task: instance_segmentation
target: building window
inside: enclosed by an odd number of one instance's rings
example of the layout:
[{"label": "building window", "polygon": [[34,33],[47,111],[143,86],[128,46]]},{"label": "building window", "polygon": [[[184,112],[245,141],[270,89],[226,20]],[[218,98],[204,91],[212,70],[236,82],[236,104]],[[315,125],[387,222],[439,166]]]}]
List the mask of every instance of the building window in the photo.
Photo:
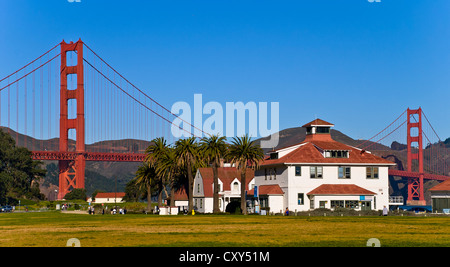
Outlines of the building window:
[{"label": "building window", "polygon": [[325,206],[327,202],[328,201],[319,201],[319,208],[326,208],[326,206]]},{"label": "building window", "polygon": [[351,168],[349,167],[345,167],[339,166],[338,169],[338,178],[341,179],[350,179],[351,177]]},{"label": "building window", "polygon": [[265,173],[265,180],[267,180],[268,172],[267,173],[267,168],[264,169]]},{"label": "building window", "polygon": [[278,152],[274,152],[276,153],[271,153],[270,155],[270,159],[278,159]]},{"label": "building window", "polygon": [[197,193],[200,193],[200,184],[197,184]]},{"label": "building window", "polygon": [[273,180],[276,180],[276,168],[268,168],[270,169],[265,169],[266,173],[266,181],[267,179],[267,175],[269,178],[269,180],[272,180],[273,177]]},{"label": "building window", "polygon": [[325,153],[325,157],[330,158],[348,158],[348,151],[344,150],[333,150],[329,151],[326,151]]},{"label": "building window", "polygon": [[319,179],[323,178],[323,167],[321,166],[318,166],[314,167],[310,167],[310,178],[319,178]]},{"label": "building window", "polygon": [[295,176],[301,176],[301,166],[295,166]]},{"label": "building window", "polygon": [[353,209],[357,209],[359,206],[359,202],[355,200],[346,200],[345,203],[345,207],[348,208]]},{"label": "building window", "polygon": [[238,190],[239,192],[239,183],[238,182],[234,182],[233,185],[233,191],[237,192]]},{"label": "building window", "polygon": [[330,132],[330,127],[317,127],[316,129],[316,133],[323,134],[329,134]]},{"label": "building window", "polygon": [[379,167],[366,167],[366,178],[369,179],[378,179],[379,177]]},{"label": "building window", "polygon": [[302,193],[298,193],[298,205],[304,205],[304,194]]},{"label": "building window", "polygon": [[332,209],[339,208],[344,208],[344,204],[346,202],[343,200],[331,200],[331,207]]},{"label": "building window", "polygon": [[268,198],[264,198],[262,197],[261,196],[260,201],[261,208],[265,208],[269,207],[268,202]]}]

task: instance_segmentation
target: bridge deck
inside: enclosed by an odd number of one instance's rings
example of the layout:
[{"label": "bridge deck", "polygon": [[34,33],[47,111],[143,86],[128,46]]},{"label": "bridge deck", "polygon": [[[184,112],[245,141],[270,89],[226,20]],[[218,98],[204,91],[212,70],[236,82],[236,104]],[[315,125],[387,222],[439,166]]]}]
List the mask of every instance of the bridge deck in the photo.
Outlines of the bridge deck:
[{"label": "bridge deck", "polygon": [[[391,170],[390,168],[389,173],[390,176],[395,176],[411,178],[419,178],[420,174],[421,173],[416,172],[412,172],[396,170]],[[444,181],[450,178],[449,176],[432,174],[428,173],[423,173],[425,179],[435,180]]]},{"label": "bridge deck", "polygon": [[143,162],[145,158],[146,154],[132,153],[109,153],[89,152],[85,152],[81,153],[77,152],[69,152],[47,151],[32,151],[32,160],[75,160],[79,155],[83,155],[86,161],[101,161],[124,162]]}]

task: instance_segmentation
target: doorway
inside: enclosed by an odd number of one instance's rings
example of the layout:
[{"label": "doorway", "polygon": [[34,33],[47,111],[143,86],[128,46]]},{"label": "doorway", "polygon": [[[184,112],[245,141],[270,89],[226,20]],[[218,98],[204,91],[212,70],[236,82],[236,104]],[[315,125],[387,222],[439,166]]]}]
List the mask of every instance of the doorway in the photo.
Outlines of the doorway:
[{"label": "doorway", "polygon": [[366,211],[371,210],[371,201],[361,201],[361,211]]}]

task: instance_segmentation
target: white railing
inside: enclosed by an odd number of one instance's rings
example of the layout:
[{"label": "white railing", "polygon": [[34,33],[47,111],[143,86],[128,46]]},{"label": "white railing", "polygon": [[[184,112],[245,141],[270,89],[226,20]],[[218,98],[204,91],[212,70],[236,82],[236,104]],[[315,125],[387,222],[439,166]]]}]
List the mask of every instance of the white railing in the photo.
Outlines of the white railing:
[{"label": "white railing", "polygon": [[402,205],[404,204],[404,200],[403,196],[390,196],[389,199],[389,204],[392,205]]}]

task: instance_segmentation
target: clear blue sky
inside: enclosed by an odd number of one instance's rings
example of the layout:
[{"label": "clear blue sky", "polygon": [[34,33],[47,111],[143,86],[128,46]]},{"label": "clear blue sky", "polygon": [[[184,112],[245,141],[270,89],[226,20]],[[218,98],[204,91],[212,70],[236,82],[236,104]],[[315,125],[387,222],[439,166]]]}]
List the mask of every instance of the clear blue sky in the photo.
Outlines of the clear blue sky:
[{"label": "clear blue sky", "polygon": [[280,103],[280,129],[300,126],[318,117],[335,124],[337,129],[354,138],[369,138],[390,123],[406,109],[422,107],[441,138],[450,137],[449,111],[450,89],[450,0],[383,0],[379,3],[371,3],[365,0],[225,1],[204,1],[84,0],[80,3],[70,3],[66,0],[0,0],[0,76],[4,77],[60,42],[82,39],[127,78],[169,108],[177,101],[193,102],[194,93],[203,93],[203,101],[234,102],[240,101],[268,102],[275,101]]}]

